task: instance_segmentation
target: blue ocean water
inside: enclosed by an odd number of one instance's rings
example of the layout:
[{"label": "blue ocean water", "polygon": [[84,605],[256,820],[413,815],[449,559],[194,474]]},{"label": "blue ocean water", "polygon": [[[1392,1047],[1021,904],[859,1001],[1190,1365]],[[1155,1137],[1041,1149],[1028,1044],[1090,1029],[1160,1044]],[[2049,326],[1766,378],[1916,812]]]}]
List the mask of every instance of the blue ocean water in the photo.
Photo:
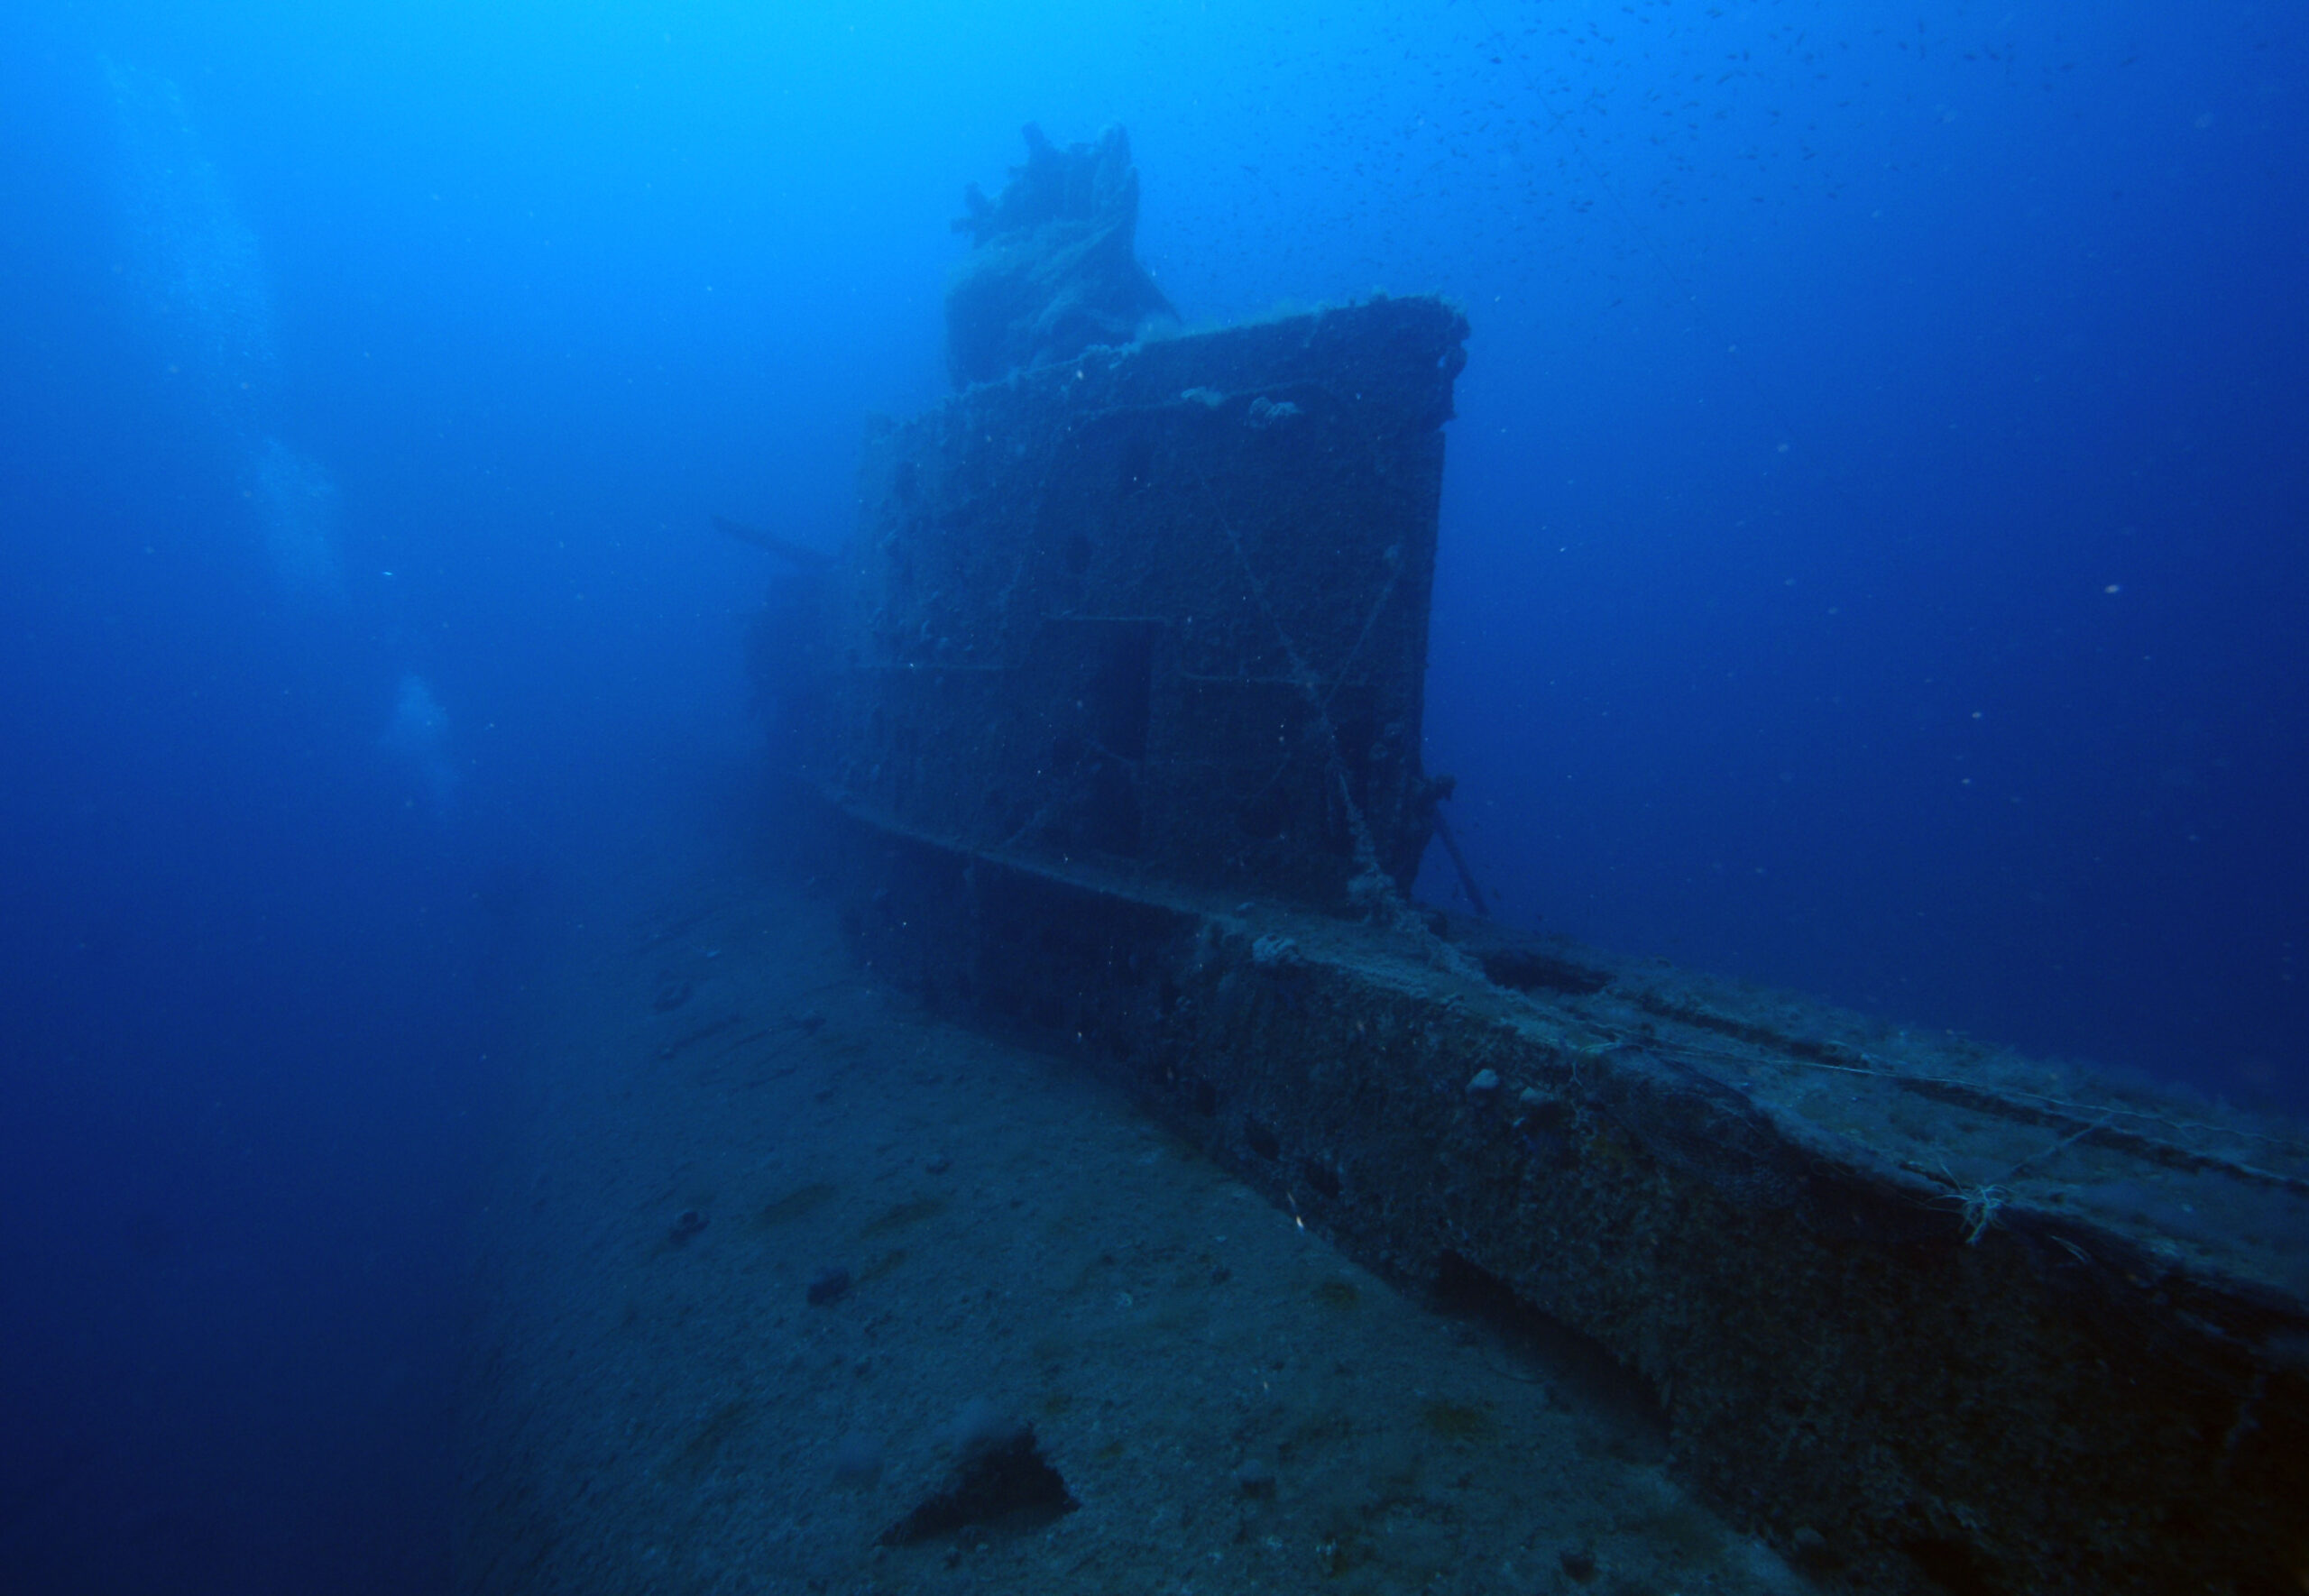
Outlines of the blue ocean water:
[{"label": "blue ocean water", "polygon": [[1145,179],[1141,252],[1191,326],[1387,290],[1450,295],[1474,326],[1450,447],[1430,682],[1428,764],[1459,777],[1453,819],[1504,918],[2242,1098],[2308,1104],[2309,440],[2309,23],[2283,5],[1695,3],[1262,6],[214,4],[32,5],[0,52],[0,1563],[24,1591],[406,1591],[446,1586],[459,1231],[505,1105],[492,1058],[502,969],[598,855],[666,821],[669,798],[748,740],[741,639],[761,557],[709,532],[715,512],[830,544],[846,525],[861,422],[942,395],[941,297],[962,183],[999,181],[1030,119],[1063,142],[1126,124]]}]

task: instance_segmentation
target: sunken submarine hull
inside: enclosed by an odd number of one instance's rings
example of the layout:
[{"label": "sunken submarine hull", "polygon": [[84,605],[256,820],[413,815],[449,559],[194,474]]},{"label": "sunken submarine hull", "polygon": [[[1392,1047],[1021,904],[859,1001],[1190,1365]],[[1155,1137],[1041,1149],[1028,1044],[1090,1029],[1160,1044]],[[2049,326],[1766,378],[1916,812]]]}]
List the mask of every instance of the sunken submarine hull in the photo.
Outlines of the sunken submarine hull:
[{"label": "sunken submarine hull", "polygon": [[793,757],[831,821],[848,933],[872,972],[939,1010],[1068,1054],[1124,1084],[1195,1142],[1345,1251],[1416,1289],[1608,1354],[1654,1408],[1678,1472],[1827,1587],[1922,1591],[2299,1591],[2309,1573],[2309,1151],[2292,1128],[1738,986],[1414,908],[1405,897],[1447,787],[1420,767],[1420,720],[1444,438],[1467,326],[1440,301],[1403,298],[1085,354],[968,389],[917,418],[869,430],[855,533],[818,580],[822,635],[800,659]]}]

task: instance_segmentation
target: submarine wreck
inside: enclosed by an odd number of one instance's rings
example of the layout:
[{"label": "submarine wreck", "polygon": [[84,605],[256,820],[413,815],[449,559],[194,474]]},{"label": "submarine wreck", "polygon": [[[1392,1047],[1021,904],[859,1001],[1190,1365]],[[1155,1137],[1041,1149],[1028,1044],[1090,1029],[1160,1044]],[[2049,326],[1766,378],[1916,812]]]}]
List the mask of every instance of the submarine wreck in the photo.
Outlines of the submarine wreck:
[{"label": "submarine wreck", "polygon": [[1120,133],[1064,150],[1039,138],[999,197],[973,194],[948,311],[952,395],[921,416],[869,429],[854,530],[831,558],[801,554],[754,634],[751,660],[781,758],[831,828],[845,934],[872,975],[942,1014],[1065,1054],[1125,1087],[1221,1165],[1361,1262],[1413,1289],[1600,1348],[1657,1403],[1678,1475],[1824,1588],[1931,1592],[2298,1591],[2309,1580],[2309,1147],[2285,1124],[1746,987],[1421,906],[1409,894],[1450,784],[1421,769],[1420,728],[1445,436],[1469,325],[1437,298],[1385,298],[1187,334],[1135,256],[1137,178]]}]

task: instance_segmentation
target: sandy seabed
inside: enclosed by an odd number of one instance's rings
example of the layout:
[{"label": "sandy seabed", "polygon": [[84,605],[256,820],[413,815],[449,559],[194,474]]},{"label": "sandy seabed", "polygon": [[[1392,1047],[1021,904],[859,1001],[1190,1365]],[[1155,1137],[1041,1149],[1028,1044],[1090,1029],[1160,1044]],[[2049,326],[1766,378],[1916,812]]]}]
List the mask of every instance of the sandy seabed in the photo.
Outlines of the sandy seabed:
[{"label": "sandy seabed", "polygon": [[[474,1593],[800,1592],[1665,1592],[1799,1591],[1806,1582],[1687,1496],[1664,1471],[1657,1427],[1568,1365],[1481,1322],[1437,1311],[1360,1269],[1078,1066],[1017,1048],[923,1012],[856,968],[830,897],[735,848],[652,867],[529,972],[513,1031],[526,1102],[475,1236],[475,1301],[462,1396],[459,1589]],[[977,1476],[1025,1427],[1066,1498],[891,1545],[917,1508]]]}]

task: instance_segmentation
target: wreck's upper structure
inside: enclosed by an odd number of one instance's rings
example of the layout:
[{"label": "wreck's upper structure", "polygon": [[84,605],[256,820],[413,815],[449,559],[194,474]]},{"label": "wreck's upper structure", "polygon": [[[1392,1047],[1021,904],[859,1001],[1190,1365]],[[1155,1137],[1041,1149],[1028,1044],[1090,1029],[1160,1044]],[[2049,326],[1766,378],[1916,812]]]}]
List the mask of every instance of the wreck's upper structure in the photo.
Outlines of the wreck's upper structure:
[{"label": "wreck's upper structure", "polygon": [[1175,312],[1136,253],[1140,183],[1124,130],[1112,125],[1094,142],[1058,147],[1032,124],[1024,129],[1028,158],[993,199],[973,184],[965,191],[966,215],[953,224],[974,245],[955,271],[947,292],[948,367],[957,388],[998,378],[1010,371],[1067,359],[1093,345],[1128,345],[1149,330],[1175,324]]},{"label": "wreck's upper structure", "polygon": [[1467,326],[1457,312],[1433,298],[1386,299],[1122,350],[1101,347],[964,391],[916,420],[876,429],[865,451],[859,527],[834,571],[824,783],[851,811],[943,842],[1053,860],[1126,865],[1166,881],[1342,908],[1407,885],[1430,833],[1436,793],[1419,760],[1425,654],[1447,418]]}]

